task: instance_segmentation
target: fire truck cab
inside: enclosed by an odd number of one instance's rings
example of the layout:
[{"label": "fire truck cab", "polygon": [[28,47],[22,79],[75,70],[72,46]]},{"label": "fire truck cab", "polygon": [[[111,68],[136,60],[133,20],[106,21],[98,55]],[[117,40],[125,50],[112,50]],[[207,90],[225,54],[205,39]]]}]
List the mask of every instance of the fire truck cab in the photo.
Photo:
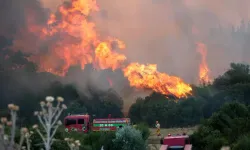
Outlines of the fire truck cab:
[{"label": "fire truck cab", "polygon": [[69,115],[64,118],[64,122],[65,130],[66,132],[75,131],[87,133],[90,129],[90,116],[88,115]]},{"label": "fire truck cab", "polygon": [[173,136],[169,135],[166,137],[164,137],[162,145],[160,149],[161,150],[190,150],[192,149],[192,145],[190,144],[189,137],[188,135],[183,135]]}]

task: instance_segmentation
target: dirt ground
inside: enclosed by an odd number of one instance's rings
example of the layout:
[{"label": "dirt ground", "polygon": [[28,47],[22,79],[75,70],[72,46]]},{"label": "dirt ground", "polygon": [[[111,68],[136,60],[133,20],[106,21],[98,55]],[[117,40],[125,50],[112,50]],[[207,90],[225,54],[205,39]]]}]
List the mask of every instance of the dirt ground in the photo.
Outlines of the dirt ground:
[{"label": "dirt ground", "polygon": [[[197,128],[197,126],[193,127],[181,128],[169,128],[161,129],[161,133],[163,136],[167,136],[169,134],[174,135],[178,134],[182,134],[184,132],[189,135],[191,135]],[[156,129],[154,128],[150,128],[150,130],[151,134],[149,135],[154,136],[156,133]]]}]

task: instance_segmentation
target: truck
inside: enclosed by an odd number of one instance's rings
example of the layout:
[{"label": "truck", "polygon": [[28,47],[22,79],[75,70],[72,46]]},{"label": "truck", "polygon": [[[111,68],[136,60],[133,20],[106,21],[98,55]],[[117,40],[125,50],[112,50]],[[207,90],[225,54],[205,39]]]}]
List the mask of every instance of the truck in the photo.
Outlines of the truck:
[{"label": "truck", "polygon": [[190,140],[188,135],[179,135],[175,136],[169,135],[168,136],[163,138],[162,140],[162,144],[160,150],[190,150],[192,149],[192,145],[190,144]]},{"label": "truck", "polygon": [[111,115],[108,116],[110,117],[104,118],[99,118],[91,119],[91,116],[87,114],[82,115],[80,114],[78,115],[69,115],[64,118],[64,124],[66,133],[67,132],[75,131],[80,132],[87,133],[90,131],[98,132],[99,131],[115,131],[118,129],[130,124],[130,118],[111,118]]}]

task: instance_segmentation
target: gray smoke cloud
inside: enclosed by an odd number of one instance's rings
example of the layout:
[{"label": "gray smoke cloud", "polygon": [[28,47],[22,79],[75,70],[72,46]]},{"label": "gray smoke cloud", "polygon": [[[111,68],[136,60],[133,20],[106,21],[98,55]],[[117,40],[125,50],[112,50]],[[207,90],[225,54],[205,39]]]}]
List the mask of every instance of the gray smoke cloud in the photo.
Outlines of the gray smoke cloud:
[{"label": "gray smoke cloud", "polygon": [[[196,42],[203,42],[207,47],[207,62],[211,72],[211,77],[216,77],[224,72],[229,66],[230,62],[249,62],[249,55],[248,48],[250,45],[246,37],[248,28],[241,25],[239,29],[242,32],[232,33],[232,26],[239,26],[243,19],[247,21],[250,19],[250,0],[133,0],[119,1],[109,0],[97,0],[100,11],[91,15],[91,19],[95,22],[98,33],[119,38],[125,42],[128,47],[123,52],[127,57],[129,62],[150,63],[154,63],[158,65],[159,71],[179,76],[189,83],[197,83],[198,77],[199,65],[201,61],[201,56],[196,50]],[[17,29],[24,28],[28,20],[36,24],[44,24],[50,11],[54,12],[62,2],[61,0],[43,0],[39,1],[27,0],[4,0],[0,2],[0,22],[0,34],[4,35],[8,35],[21,32]],[[86,83],[89,81],[97,87],[104,90],[110,88],[106,76],[110,77],[112,75],[105,75],[95,72],[89,72],[89,77],[82,79],[82,75],[75,72],[69,81],[73,80],[79,84],[80,90],[84,91]],[[36,51],[38,46],[44,45],[35,40],[36,35],[30,34],[19,34],[19,36],[13,36],[19,40],[24,39],[30,43],[29,50],[22,49],[22,44],[16,43],[22,51]],[[114,88],[121,94],[126,95],[123,89],[128,86],[126,81],[121,81],[120,74],[119,77],[112,76],[113,82],[118,83]],[[126,97],[126,101],[130,102],[134,99],[134,95]],[[31,15],[27,21],[27,14]]]},{"label": "gray smoke cloud", "polygon": [[[198,69],[200,61],[200,56],[196,51],[196,42],[202,42],[207,45],[208,53],[207,59],[209,68],[210,68],[212,77],[216,77],[228,68],[230,62],[237,62],[248,61],[241,57],[244,50],[239,42],[240,39],[232,39],[231,30],[233,25],[239,25],[242,19],[248,20],[250,15],[249,8],[250,1],[246,0],[222,0],[218,1],[214,0],[130,0],[126,1],[98,0],[98,3],[102,11],[101,17],[95,17],[98,23],[98,27],[104,31],[125,41],[127,48],[125,52],[130,61],[138,61],[142,63],[154,63],[158,64],[159,70],[174,75],[180,76],[190,83],[197,83]],[[219,31],[220,27],[223,28],[223,32],[211,31],[217,29]]]},{"label": "gray smoke cloud", "polygon": [[43,23],[46,19],[46,17],[48,13],[48,9],[43,8],[41,5],[40,1],[32,0],[19,0],[21,1],[13,0],[1,0],[0,3],[0,35],[9,36],[7,37],[11,36],[21,29],[26,27],[28,20],[27,16],[29,13],[31,19],[37,23]]}]

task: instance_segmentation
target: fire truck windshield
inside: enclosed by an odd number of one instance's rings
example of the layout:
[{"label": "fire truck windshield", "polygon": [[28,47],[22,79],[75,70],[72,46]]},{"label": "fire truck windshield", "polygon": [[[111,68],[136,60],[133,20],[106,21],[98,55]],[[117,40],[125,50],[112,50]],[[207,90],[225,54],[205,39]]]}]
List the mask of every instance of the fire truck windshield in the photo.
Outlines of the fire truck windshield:
[{"label": "fire truck windshield", "polygon": [[65,126],[73,125],[78,124],[84,124],[85,120],[84,122],[84,119],[81,118],[77,119],[68,118],[66,119],[65,120]]},{"label": "fire truck windshield", "polygon": [[167,149],[168,150],[184,150],[184,147],[182,146],[172,146]]},{"label": "fire truck windshield", "polygon": [[75,125],[77,121],[75,120],[77,119],[73,119],[69,118],[65,120],[65,125],[67,126],[71,125]]},{"label": "fire truck windshield", "polygon": [[84,124],[84,119],[78,119],[78,124]]}]

